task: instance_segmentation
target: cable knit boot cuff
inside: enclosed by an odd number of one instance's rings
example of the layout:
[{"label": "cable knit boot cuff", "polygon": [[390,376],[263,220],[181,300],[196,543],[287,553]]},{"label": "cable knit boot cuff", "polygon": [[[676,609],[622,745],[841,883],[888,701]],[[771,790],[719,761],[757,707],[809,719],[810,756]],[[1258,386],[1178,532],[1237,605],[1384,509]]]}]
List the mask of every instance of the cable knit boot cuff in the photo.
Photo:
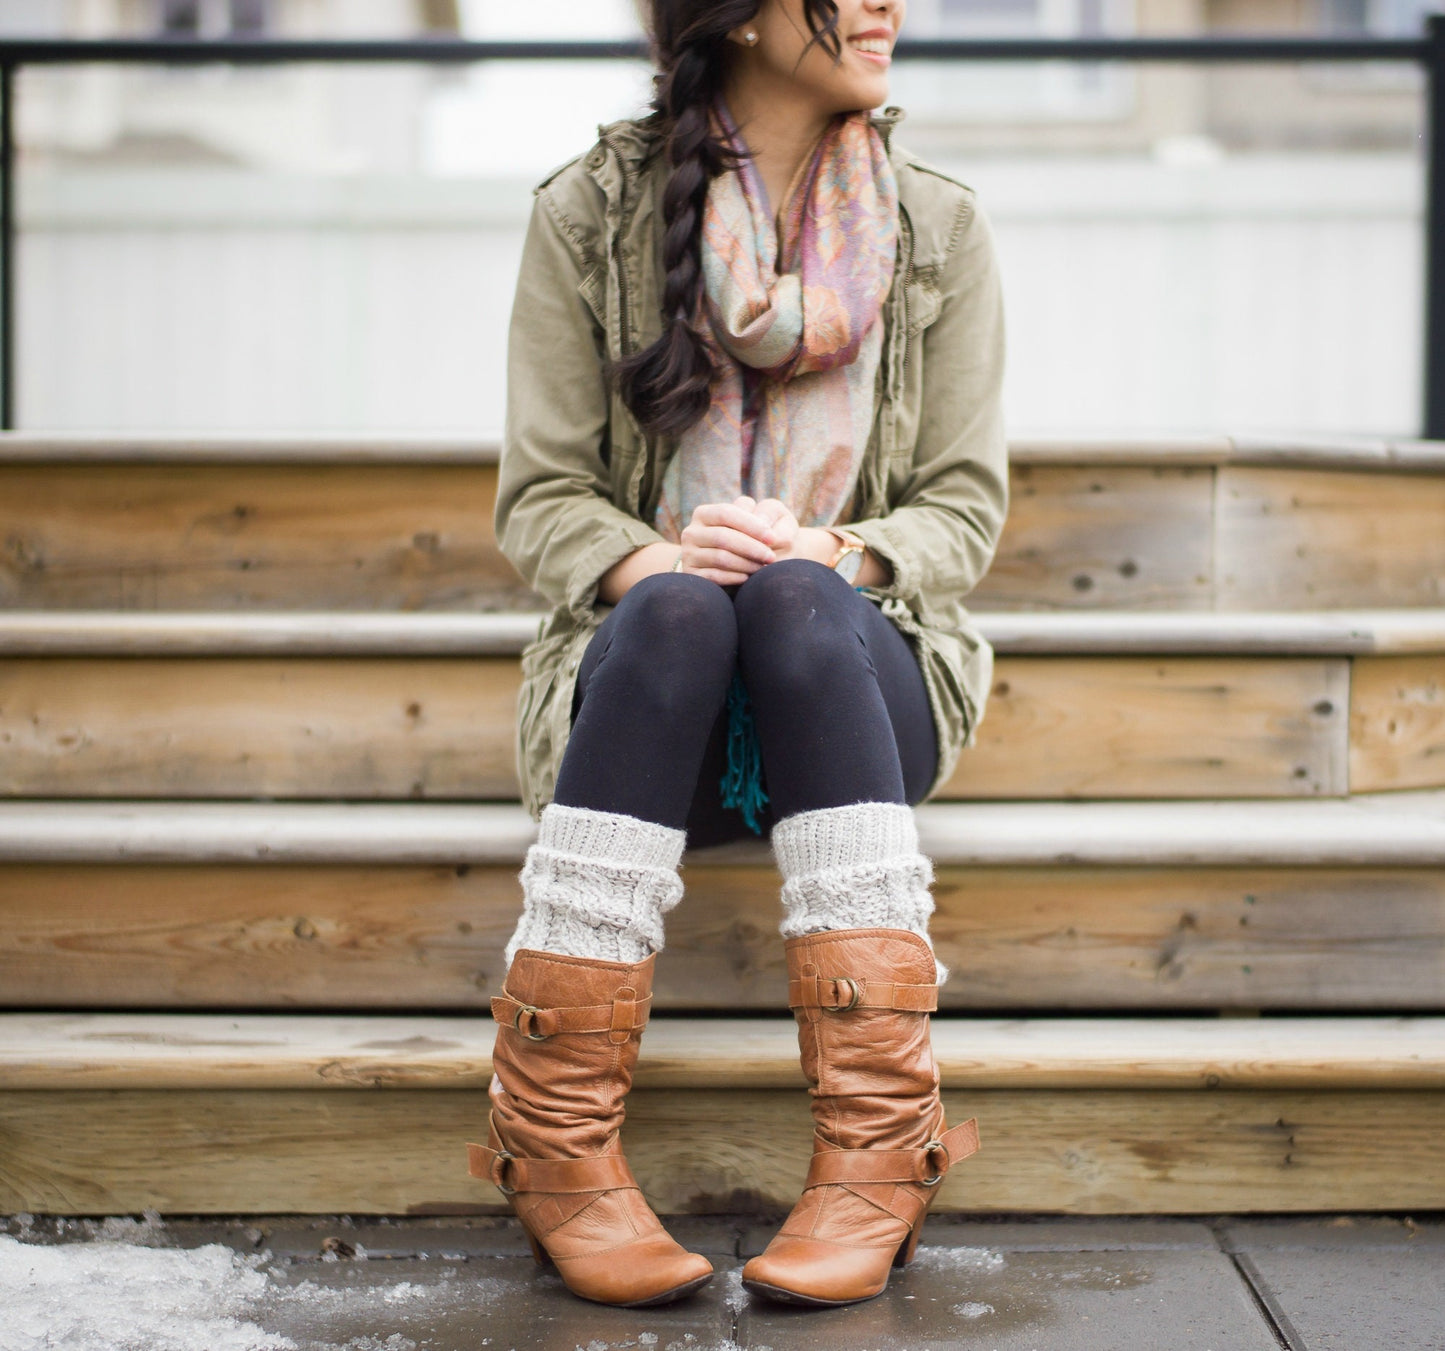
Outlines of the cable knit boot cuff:
[{"label": "cable knit boot cuff", "polygon": [[[798,813],[775,824],[770,838],[783,880],[782,895],[784,918],[780,928],[785,939],[823,931],[858,928],[899,928],[919,934],[932,947],[927,921],[934,908],[930,888],[934,878],[931,860],[919,852],[914,810],[905,804],[868,802]],[[939,984],[947,979],[947,969],[935,961]]]},{"label": "cable knit boot cuff", "polygon": [[521,875],[524,912],[504,953],[507,965],[521,948],[613,961],[636,962],[663,948],[663,916],[680,901],[684,888],[678,870],[685,842],[685,832],[629,816],[550,803],[543,810],[537,841],[529,848]]}]

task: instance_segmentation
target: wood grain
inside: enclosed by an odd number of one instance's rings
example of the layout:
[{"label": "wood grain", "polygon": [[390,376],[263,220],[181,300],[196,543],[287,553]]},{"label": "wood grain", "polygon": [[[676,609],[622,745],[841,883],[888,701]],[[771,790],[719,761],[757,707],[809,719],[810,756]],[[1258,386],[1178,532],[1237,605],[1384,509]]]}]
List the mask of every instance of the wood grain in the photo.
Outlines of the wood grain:
[{"label": "wood grain", "polygon": [[1216,502],[1216,604],[1222,610],[1347,608],[1353,606],[1438,606],[1445,602],[1445,475],[1388,475],[1363,472],[1302,472],[1286,469],[1227,467],[1219,469]]},{"label": "wood grain", "polygon": [[[13,797],[245,797],[382,799],[515,798],[514,736],[518,667],[510,658],[55,658],[0,659],[0,792]],[[966,755],[939,798],[1228,797],[1311,796],[1346,792],[1346,666],[1343,659],[1067,658],[1002,658],[977,746]]]},{"label": "wood grain", "polygon": [[[497,470],[481,456],[450,445],[410,457],[399,447],[261,447],[248,460],[246,448],[99,451],[90,463],[0,454],[0,605],[17,609],[200,610],[496,610],[540,605],[496,548],[491,529]],[[973,595],[980,609],[1252,610],[1441,605],[1445,600],[1445,478],[1430,458],[1394,456],[1383,442],[1363,458],[1277,447],[1239,456],[1162,448],[1077,448],[1062,443],[1041,457],[1022,453],[1013,467],[1011,512],[992,568]],[[1361,472],[1320,467],[1359,461]]]},{"label": "wood grain", "polygon": [[23,609],[97,608],[114,610],[279,608],[284,609],[496,609],[537,604],[495,547],[491,526],[496,486],[495,466],[471,464],[32,464],[0,464],[0,606]]},{"label": "wood grain", "polygon": [[[492,866],[322,866],[10,864],[0,867],[0,997],[11,1008],[485,1009],[503,971],[501,953],[520,909],[517,863]],[[936,868],[932,936],[951,975],[941,1000],[950,1009],[1417,1009],[1445,1007],[1445,872],[1440,869],[1182,868],[1006,868],[939,864]],[[659,1009],[782,1010],[786,991],[776,871],[769,866],[687,866],[685,901],[669,916],[667,945],[654,977]]]},{"label": "wood grain", "polygon": [[[0,1082],[14,1091],[119,1090],[485,1088],[492,1072],[491,1051],[497,1030],[490,1018],[328,1015],[0,1013]],[[940,1016],[932,1020],[932,1041],[944,1087],[1060,1089],[1263,1089],[1322,1090],[1445,1089],[1445,1017],[992,1019]],[[802,1086],[794,1020],[781,1012],[768,1019],[657,1017],[649,1022],[635,1075],[638,1089],[789,1088]]]},{"label": "wood grain", "polygon": [[0,661],[0,793],[24,797],[319,797],[421,799],[516,798],[514,735],[519,668],[514,658],[445,659],[130,658],[110,660],[43,658]]},{"label": "wood grain", "polygon": [[1213,469],[1207,468],[1025,465],[1012,467],[1009,516],[992,566],[969,600],[980,608],[1091,609],[1095,608],[1210,609]]},{"label": "wood grain", "polygon": [[1001,658],[976,745],[963,756],[940,798],[1216,797],[1333,795],[1347,792],[1348,668],[1343,660],[1183,658]]},{"label": "wood grain", "polygon": [[[499,1213],[500,1195],[467,1175],[464,1144],[485,1128],[484,1090],[395,1090],[363,1092],[291,1091],[16,1092],[0,1094],[0,1210],[90,1215],[155,1209],[163,1213]],[[979,1090],[944,1094],[950,1121],[979,1118],[983,1148],[949,1174],[935,1207],[939,1211],[1106,1213],[1431,1209],[1445,1206],[1439,1125],[1445,1105],[1443,1092],[1132,1091]],[[630,1096],[623,1144],[644,1191],[663,1214],[776,1210],[792,1204],[805,1174],[811,1133],[805,1093],[801,1089],[692,1092],[636,1091]]]},{"label": "wood grain", "polygon": [[1353,662],[1351,689],[1350,779],[1354,791],[1369,791],[1445,787],[1445,657],[1433,655],[1357,659]]}]

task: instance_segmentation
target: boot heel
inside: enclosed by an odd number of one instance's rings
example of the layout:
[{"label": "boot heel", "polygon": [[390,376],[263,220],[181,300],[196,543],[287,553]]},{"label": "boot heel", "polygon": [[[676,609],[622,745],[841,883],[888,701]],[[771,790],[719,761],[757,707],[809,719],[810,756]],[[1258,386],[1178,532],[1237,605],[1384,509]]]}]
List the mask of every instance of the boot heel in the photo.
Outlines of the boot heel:
[{"label": "boot heel", "polygon": [[921,1237],[922,1228],[927,1213],[926,1209],[915,1222],[913,1227],[900,1245],[891,1263],[894,1268],[901,1268],[905,1266],[912,1260]]},{"label": "boot heel", "polygon": [[535,1261],[538,1266],[543,1268],[553,1265],[553,1261],[536,1237],[527,1231],[527,1238]]}]

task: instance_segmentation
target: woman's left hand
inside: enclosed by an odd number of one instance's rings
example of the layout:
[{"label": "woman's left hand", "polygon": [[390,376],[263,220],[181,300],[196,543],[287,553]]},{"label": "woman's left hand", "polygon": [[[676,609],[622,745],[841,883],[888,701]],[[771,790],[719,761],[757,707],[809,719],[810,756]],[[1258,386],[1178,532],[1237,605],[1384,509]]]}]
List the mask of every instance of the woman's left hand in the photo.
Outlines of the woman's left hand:
[{"label": "woman's left hand", "polygon": [[839,547],[838,537],[831,531],[821,528],[800,526],[793,512],[778,498],[768,498],[756,503],[751,497],[739,497],[736,502],[770,522],[774,537],[773,550],[776,562],[786,558],[806,558],[826,564],[831,561]]}]

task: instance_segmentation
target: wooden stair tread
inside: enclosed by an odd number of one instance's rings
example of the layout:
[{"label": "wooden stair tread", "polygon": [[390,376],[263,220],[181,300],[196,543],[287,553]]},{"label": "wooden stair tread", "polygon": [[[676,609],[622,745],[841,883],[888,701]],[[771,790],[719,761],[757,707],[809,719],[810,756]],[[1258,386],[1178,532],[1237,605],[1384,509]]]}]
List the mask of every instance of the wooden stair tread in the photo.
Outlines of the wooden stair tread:
[{"label": "wooden stair tread", "polygon": [[[347,612],[343,611],[155,612],[81,610],[73,611],[11,611],[0,614],[0,655],[516,655],[537,634],[543,615],[535,612]],[[1324,656],[1445,653],[1445,607],[1411,609],[1255,612],[979,611],[975,617],[982,632],[1000,653],[1046,655],[1176,654]]]},{"label": "wooden stair tread", "polygon": [[[486,1017],[22,1013],[0,1015],[0,1086],[18,1090],[91,1089],[484,1088],[489,1077],[493,1023]],[[1445,1017],[970,1019],[938,1016],[932,1025],[935,1049],[945,1088],[1191,1088],[1392,1089],[1445,1087]],[[712,1019],[657,1017],[644,1037],[636,1084],[645,1089],[790,1088],[802,1082],[793,1023],[782,1018]]]},{"label": "wooden stair tread", "polygon": [[[1218,866],[1251,864],[1316,867],[1445,865],[1445,791],[1366,794],[1344,799],[926,803],[916,808],[922,846],[937,863],[997,866]],[[519,804],[252,802],[29,800],[0,801],[0,861],[312,863],[520,863],[537,827]],[[771,863],[771,852],[762,841],[744,841],[689,853],[688,864]]]},{"label": "wooden stair tread", "polygon": [[[387,462],[488,464],[497,462],[501,447],[495,442],[438,433],[237,431],[149,432],[12,431],[0,433],[0,463],[83,461],[210,463],[220,462],[369,463]],[[1100,436],[1019,437],[1010,442],[1010,459],[1016,464],[1289,465],[1303,467],[1439,471],[1445,468],[1445,442],[1400,438],[1216,436],[1172,437]]]}]

